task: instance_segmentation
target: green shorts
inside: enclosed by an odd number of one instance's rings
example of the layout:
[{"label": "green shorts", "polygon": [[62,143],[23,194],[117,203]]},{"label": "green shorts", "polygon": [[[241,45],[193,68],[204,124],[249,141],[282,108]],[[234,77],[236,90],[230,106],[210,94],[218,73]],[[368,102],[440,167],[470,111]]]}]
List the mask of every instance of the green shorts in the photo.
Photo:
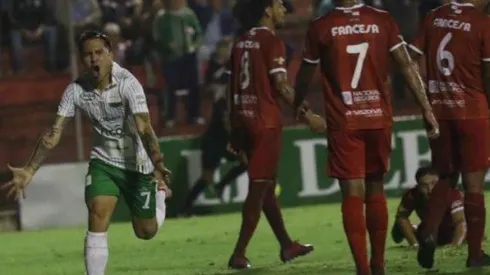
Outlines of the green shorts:
[{"label": "green shorts", "polygon": [[85,200],[87,204],[97,196],[115,196],[119,198],[121,193],[131,213],[135,217],[145,219],[151,219],[155,217],[156,205],[155,195],[156,187],[152,174],[143,174],[138,172],[121,169],[97,159],[92,159],[89,164],[89,169],[86,177]]}]

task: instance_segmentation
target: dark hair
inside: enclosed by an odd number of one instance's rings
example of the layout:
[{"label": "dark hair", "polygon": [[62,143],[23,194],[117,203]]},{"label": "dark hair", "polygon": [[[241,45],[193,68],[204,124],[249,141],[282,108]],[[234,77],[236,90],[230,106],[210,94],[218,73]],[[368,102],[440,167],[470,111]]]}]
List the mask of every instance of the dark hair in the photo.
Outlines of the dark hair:
[{"label": "dark hair", "polygon": [[112,50],[112,46],[110,40],[108,36],[102,32],[95,30],[87,30],[82,33],[78,38],[77,42],[77,46],[79,53],[83,53],[83,47],[85,42],[89,40],[96,39],[101,39],[104,43],[105,45],[108,49],[110,51]]},{"label": "dark hair", "polygon": [[241,34],[257,26],[262,18],[264,14],[266,8],[272,6],[274,0],[238,0],[233,9],[232,13],[235,18],[238,22],[240,26],[238,33]]},{"label": "dark hair", "polygon": [[417,182],[418,184],[420,180],[423,176],[430,175],[438,175],[437,171],[433,168],[430,166],[423,166],[425,167],[421,167],[416,171],[415,178]]}]

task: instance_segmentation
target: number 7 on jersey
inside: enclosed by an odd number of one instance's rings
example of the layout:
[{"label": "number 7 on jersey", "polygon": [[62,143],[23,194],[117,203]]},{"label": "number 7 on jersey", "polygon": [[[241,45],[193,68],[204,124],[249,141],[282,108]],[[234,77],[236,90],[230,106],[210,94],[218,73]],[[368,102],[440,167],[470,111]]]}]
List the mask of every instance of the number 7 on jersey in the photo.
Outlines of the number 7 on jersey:
[{"label": "number 7 on jersey", "polygon": [[358,56],[354,72],[352,77],[351,84],[351,88],[355,90],[358,86],[362,72],[363,68],[364,61],[366,57],[369,46],[370,45],[366,42],[363,43],[355,45],[348,45],[346,48],[347,53],[352,54],[358,54]]}]

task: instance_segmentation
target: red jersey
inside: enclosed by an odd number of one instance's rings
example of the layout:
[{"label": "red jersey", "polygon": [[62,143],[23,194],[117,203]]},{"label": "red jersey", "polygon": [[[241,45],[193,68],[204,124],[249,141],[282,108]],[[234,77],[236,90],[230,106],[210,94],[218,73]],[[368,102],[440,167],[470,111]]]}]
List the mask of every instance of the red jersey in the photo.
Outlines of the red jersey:
[{"label": "red jersey", "polygon": [[443,120],[487,118],[489,113],[482,77],[481,61],[490,62],[490,18],[482,12],[469,3],[462,4],[456,3],[450,3],[442,6],[430,12],[426,17],[424,23],[414,41],[409,47],[417,53],[425,55],[427,70],[428,97],[436,117]]},{"label": "red jersey", "polygon": [[271,75],[277,73],[287,73],[286,64],[286,53],[284,44],[272,31],[265,27],[259,27],[252,29],[237,39],[233,45],[230,63],[231,83],[231,92],[233,97],[232,118],[231,122],[234,127],[257,128],[273,128],[282,127],[282,116],[280,104],[278,100],[279,94],[274,88],[272,84]]},{"label": "red jersey", "polygon": [[308,30],[303,56],[303,60],[308,63],[315,64],[320,63],[323,78],[325,109],[327,124],[330,129],[381,129],[392,125],[391,90],[389,82],[390,66],[391,61],[390,52],[405,44],[397,26],[394,20],[389,13],[360,4],[347,8],[339,7],[312,22]]},{"label": "red jersey", "polygon": [[[417,187],[415,187],[410,189],[403,195],[398,212],[401,212],[408,217],[413,211],[415,211],[420,220],[423,221],[427,212],[428,200],[420,191]],[[452,214],[459,211],[463,211],[464,207],[463,201],[463,197],[461,192],[455,189],[451,190],[451,203],[449,207],[446,211],[439,228],[449,229],[454,227],[454,223],[453,219]]]}]

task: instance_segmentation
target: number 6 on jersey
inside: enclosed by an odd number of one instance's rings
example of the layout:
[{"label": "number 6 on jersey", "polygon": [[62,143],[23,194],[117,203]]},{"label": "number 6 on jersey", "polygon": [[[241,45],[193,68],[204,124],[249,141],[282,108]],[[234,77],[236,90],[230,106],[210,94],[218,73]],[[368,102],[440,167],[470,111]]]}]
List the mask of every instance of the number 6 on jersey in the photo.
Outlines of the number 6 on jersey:
[{"label": "number 6 on jersey", "polygon": [[351,84],[351,88],[355,90],[358,86],[362,72],[363,68],[364,61],[366,57],[368,48],[369,48],[369,44],[366,42],[363,43],[355,45],[348,45],[346,49],[347,53],[352,54],[358,54],[358,58],[357,60],[355,69],[352,77]]}]

